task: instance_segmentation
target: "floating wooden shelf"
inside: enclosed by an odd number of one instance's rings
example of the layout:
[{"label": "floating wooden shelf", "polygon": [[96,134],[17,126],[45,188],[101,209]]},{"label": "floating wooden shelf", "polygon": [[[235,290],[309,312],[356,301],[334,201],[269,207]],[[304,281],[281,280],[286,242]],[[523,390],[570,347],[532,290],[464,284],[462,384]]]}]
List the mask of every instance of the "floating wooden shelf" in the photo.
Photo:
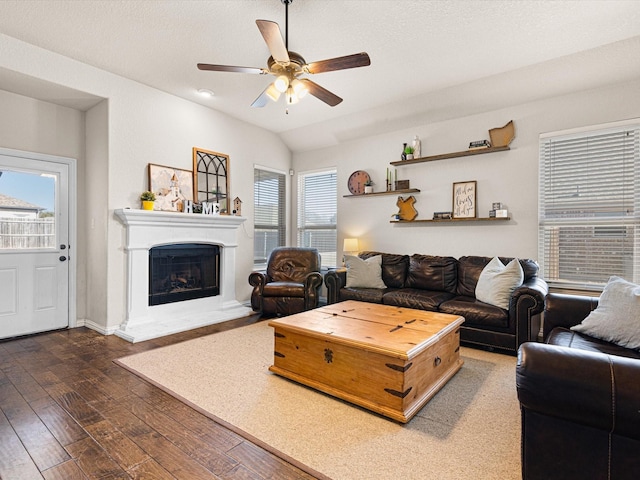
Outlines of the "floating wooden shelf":
[{"label": "floating wooden shelf", "polygon": [[389,162],[395,166],[401,166],[419,163],[441,160],[469,156],[491,153],[510,150],[510,146],[503,146],[499,147],[493,147],[482,149],[470,150],[423,157],[417,158],[410,160]]},{"label": "floating wooden shelf", "polygon": [[498,221],[506,221],[511,220],[511,217],[501,217],[497,218],[493,217],[478,217],[476,218],[466,218],[444,219],[418,219],[410,221],[406,220],[391,220],[390,223],[402,223],[406,224],[419,223],[447,223],[470,222],[475,222]]},{"label": "floating wooden shelf", "polygon": [[410,193],[419,193],[421,190],[414,188],[409,189],[395,190],[390,191],[378,192],[356,195],[343,195],[343,197],[367,197],[385,195],[394,195]]}]

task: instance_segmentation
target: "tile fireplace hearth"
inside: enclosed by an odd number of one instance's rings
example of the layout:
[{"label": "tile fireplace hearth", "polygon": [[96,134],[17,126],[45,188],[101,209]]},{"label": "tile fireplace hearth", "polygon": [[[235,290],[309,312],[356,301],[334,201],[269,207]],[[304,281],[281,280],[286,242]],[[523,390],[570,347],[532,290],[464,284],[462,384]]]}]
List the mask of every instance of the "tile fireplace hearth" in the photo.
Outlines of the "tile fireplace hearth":
[{"label": "tile fireplace hearth", "polygon": [[[252,314],[252,310],[239,303],[235,297],[235,262],[238,228],[246,219],[242,217],[223,215],[207,215],[127,209],[115,210],[115,215],[126,228],[125,250],[127,255],[126,287],[127,297],[127,316],[115,334],[131,342],[138,342]],[[149,305],[149,252],[153,247],[183,244],[207,244],[219,247],[220,270],[219,275],[219,293],[213,296],[156,305]]]}]

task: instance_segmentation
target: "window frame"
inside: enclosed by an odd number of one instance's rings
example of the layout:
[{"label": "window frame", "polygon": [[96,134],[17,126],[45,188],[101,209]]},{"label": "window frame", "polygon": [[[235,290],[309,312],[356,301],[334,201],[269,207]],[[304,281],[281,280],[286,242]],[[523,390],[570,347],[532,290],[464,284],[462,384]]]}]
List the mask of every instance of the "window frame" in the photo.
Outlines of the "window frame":
[{"label": "window frame", "polygon": [[[273,248],[287,245],[287,235],[288,231],[287,224],[287,177],[286,172],[276,169],[259,165],[254,165],[254,198],[253,245],[254,253],[253,266],[254,270],[266,270],[268,259]],[[279,180],[278,203],[277,207],[278,221],[277,225],[257,223],[260,218],[260,205],[257,204],[257,197],[258,193],[256,183],[256,174],[258,171],[262,172],[266,175],[270,174]],[[277,244],[270,249],[265,246],[265,257],[256,262],[256,242],[258,239],[260,230],[271,230],[277,230]],[[269,228],[274,226],[277,228]]]},{"label": "window frame", "polygon": [[[600,292],[611,274],[620,276],[631,282],[639,282],[640,275],[640,118],[542,134],[539,139],[538,251],[541,274],[552,288]],[[575,179],[575,189],[582,194],[584,201],[569,200],[566,193]],[[605,144],[609,139],[615,147],[622,148],[621,153]],[[623,179],[609,180],[608,175],[614,172]],[[598,268],[590,265],[605,265],[603,273],[597,272]],[[612,235],[613,231],[623,231],[626,236]],[[552,152],[552,148],[566,148],[561,152]],[[616,167],[617,163],[623,163],[623,170]],[[597,147],[602,145],[605,149],[599,151]],[[606,258],[611,264],[603,263]],[[582,159],[588,153],[588,159]],[[605,156],[614,158],[605,160]]]},{"label": "window frame", "polygon": [[[298,173],[297,184],[297,207],[296,230],[296,244],[301,247],[313,246],[319,249],[321,256],[321,269],[335,268],[337,264],[337,167],[326,167],[326,168],[304,171]],[[333,176],[333,192],[328,194],[320,199],[316,199],[314,206],[319,202],[324,202],[323,205],[327,205],[331,211],[325,211],[321,213],[324,215],[331,215],[334,221],[329,223],[324,223],[313,225],[307,224],[308,213],[305,207],[306,203],[307,190],[306,179],[313,177],[317,177],[327,175]],[[307,232],[314,231],[326,231],[329,230],[333,231],[333,236],[334,248],[330,253],[320,245],[311,245],[303,240]],[[305,225],[301,225],[304,221]]]}]

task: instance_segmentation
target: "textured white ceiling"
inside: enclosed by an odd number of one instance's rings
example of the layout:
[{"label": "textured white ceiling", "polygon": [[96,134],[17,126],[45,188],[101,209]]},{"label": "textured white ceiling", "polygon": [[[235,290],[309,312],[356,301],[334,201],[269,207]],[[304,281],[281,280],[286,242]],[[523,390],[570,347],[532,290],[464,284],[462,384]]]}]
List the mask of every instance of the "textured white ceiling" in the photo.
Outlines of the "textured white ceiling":
[{"label": "textured white ceiling", "polygon": [[[254,21],[259,18],[277,21],[284,33],[284,7],[280,0],[222,0],[204,1],[168,0],[80,1],[58,0],[0,0],[0,32],[24,41],[225,112],[233,116],[279,133],[293,150],[313,148],[358,134],[357,129],[378,119],[397,118],[400,105],[406,118],[421,112],[428,116],[448,107],[437,103],[442,91],[474,82],[487,86],[487,98],[525,100],[557,93],[562,90],[591,88],[603,83],[640,75],[640,1],[462,0],[294,0],[289,9],[289,49],[298,52],[309,62],[365,51],[371,56],[371,67],[313,75],[313,80],[345,99],[339,106],[332,108],[310,96],[285,112],[283,99],[258,110],[249,106],[270,81],[268,76],[198,71],[197,62],[257,67],[265,67],[269,53]],[[216,95],[212,100],[201,99],[195,93],[198,88],[212,89]],[[0,88],[10,89],[10,84],[3,84],[0,74]],[[605,61],[608,68],[592,68]],[[340,123],[345,124],[340,132],[335,130]]]}]

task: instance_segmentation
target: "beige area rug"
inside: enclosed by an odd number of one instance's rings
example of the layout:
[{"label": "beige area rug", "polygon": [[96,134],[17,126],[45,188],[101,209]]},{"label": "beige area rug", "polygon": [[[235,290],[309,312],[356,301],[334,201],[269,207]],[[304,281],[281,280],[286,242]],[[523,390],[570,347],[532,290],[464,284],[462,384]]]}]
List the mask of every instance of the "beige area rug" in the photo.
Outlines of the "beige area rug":
[{"label": "beige area rug", "polygon": [[429,480],[492,479],[507,480],[520,478],[520,418],[515,385],[516,358],[463,347],[461,351],[465,362],[461,369],[429,403],[406,425],[399,424],[365,410],[275,375],[268,371],[273,359],[273,330],[265,321],[256,324],[196,339],[123,358],[118,363],[240,434],[314,475],[338,480],[413,479]]}]

